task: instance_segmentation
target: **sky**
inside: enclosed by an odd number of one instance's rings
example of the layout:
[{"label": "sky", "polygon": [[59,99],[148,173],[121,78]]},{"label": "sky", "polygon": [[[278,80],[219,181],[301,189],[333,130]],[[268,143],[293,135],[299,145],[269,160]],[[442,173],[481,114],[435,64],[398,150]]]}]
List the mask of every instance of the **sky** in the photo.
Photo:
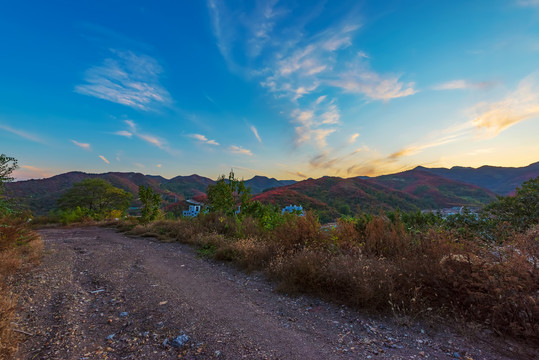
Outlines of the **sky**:
[{"label": "sky", "polygon": [[419,166],[436,167],[469,166],[524,166],[539,160],[539,0],[431,1],[286,1],[268,0],[144,1],[130,0],[32,1],[22,0],[3,3],[0,13],[0,152],[18,159],[17,179],[43,178],[70,171],[92,172],[131,171],[170,177],[194,174],[215,178],[234,169],[236,177],[248,179],[255,175],[297,180],[327,176],[371,176],[399,172]]}]

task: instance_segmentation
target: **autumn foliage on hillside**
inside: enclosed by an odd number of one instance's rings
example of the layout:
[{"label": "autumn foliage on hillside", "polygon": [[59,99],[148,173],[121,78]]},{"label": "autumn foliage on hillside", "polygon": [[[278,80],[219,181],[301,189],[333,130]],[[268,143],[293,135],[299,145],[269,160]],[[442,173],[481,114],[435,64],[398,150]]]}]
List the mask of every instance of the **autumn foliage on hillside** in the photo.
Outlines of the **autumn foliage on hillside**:
[{"label": "autumn foliage on hillside", "polygon": [[[446,218],[430,213],[399,213],[392,212],[377,216],[367,214],[340,219],[335,227],[321,226],[317,217],[310,213],[302,217],[261,208],[255,216],[226,216],[218,211],[200,215],[196,218],[171,221],[158,221],[143,226],[125,222],[114,225],[135,235],[154,236],[166,241],[180,241],[195,245],[200,255],[231,262],[249,271],[260,270],[277,283],[280,290],[289,293],[308,293],[355,307],[393,313],[401,319],[411,319],[418,316],[443,317],[479,324],[500,333],[531,340],[539,337],[539,309],[537,305],[539,290],[539,219],[534,216],[536,208],[529,206],[526,226],[506,222],[508,214],[522,208],[504,205],[504,200],[500,199],[501,207],[506,210],[500,218],[500,208],[486,220],[469,213]],[[523,184],[522,198],[515,197],[515,201],[533,201],[539,194],[533,191],[539,179]],[[489,226],[489,236],[483,235]]]},{"label": "autumn foliage on hillside", "polygon": [[310,179],[291,185],[267,191],[254,197],[256,201],[284,206],[291,204],[301,204],[306,208],[315,212],[322,222],[331,222],[343,215],[347,216],[364,212],[376,214],[385,211],[399,209],[403,211],[415,211],[421,209],[433,209],[448,208],[456,206],[482,206],[495,199],[495,195],[491,192],[476,186],[452,180],[421,170],[412,170],[402,173],[366,179],[358,178],[351,178],[345,179],[327,176],[319,179]]}]

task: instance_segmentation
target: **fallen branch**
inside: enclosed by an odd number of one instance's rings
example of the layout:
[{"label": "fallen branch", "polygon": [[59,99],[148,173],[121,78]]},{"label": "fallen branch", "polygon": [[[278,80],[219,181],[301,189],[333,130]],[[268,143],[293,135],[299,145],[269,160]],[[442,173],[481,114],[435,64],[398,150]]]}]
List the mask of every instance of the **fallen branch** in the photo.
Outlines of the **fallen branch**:
[{"label": "fallen branch", "polygon": [[21,330],[17,329],[11,329],[12,331],[24,334],[30,336],[34,336],[34,334]]}]

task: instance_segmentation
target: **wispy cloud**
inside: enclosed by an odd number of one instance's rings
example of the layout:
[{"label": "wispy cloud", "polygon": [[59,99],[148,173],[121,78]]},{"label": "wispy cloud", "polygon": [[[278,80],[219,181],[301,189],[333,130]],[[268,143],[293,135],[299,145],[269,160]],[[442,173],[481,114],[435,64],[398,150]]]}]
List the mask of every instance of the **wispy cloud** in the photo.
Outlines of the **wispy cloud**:
[{"label": "wispy cloud", "polygon": [[461,140],[469,133],[465,132],[463,133],[457,133],[446,136],[432,140],[432,141],[417,145],[411,145],[403,148],[398,151],[391,154],[388,158],[391,159],[397,159],[405,156],[409,156],[417,154],[426,149],[437,147],[443,145]]},{"label": "wispy cloud", "polygon": [[393,153],[388,156],[387,160],[397,160],[401,158],[418,154],[424,150],[463,140],[473,140],[475,129],[476,139],[493,138],[505,130],[523,121],[535,118],[539,118],[539,73],[533,73],[522,80],[518,85],[516,90],[506,95],[503,100],[492,102],[481,102],[468,111],[471,115],[472,119],[461,123],[456,124],[435,133],[428,137],[425,141],[404,147]]},{"label": "wispy cloud", "polygon": [[207,0],[207,5],[210,15],[211,22],[214,35],[217,41],[217,46],[230,71],[238,71],[238,66],[234,60],[231,51],[233,35],[234,35],[231,31],[235,28],[228,23],[231,18],[226,7],[221,0]]},{"label": "wispy cloud", "polygon": [[173,155],[177,154],[177,151],[170,148],[167,141],[157,136],[139,131],[137,124],[132,120],[124,120],[124,122],[128,127],[130,131],[124,130],[118,131],[113,134],[123,136],[130,138],[134,136]]},{"label": "wispy cloud", "polygon": [[533,73],[521,81],[516,90],[501,101],[488,103],[484,102],[476,105],[472,111],[477,114],[472,121],[472,124],[479,130],[481,135],[488,138],[493,137],[512,126],[522,121],[539,117],[539,73]]},{"label": "wispy cloud", "polygon": [[403,165],[398,163],[392,159],[375,157],[371,157],[363,160],[347,168],[346,172],[348,176],[377,176],[383,174],[394,173],[404,171],[409,169],[411,167],[408,165]]},{"label": "wispy cloud", "polygon": [[82,143],[75,140],[70,140],[72,143],[81,148],[86,150],[90,150],[91,149],[91,145],[88,143]]},{"label": "wispy cloud", "polygon": [[0,130],[3,130],[10,133],[14,134],[27,140],[33,141],[34,142],[43,143],[42,139],[35,135],[19,129],[16,129],[7,125],[1,124],[0,125]]},{"label": "wispy cloud", "polygon": [[351,135],[348,141],[349,144],[351,144],[355,142],[360,135],[359,133],[354,133],[356,134]]},{"label": "wispy cloud", "polygon": [[336,129],[335,125],[340,124],[340,113],[338,108],[333,101],[322,103],[317,100],[307,108],[302,109],[298,108],[293,111],[291,115],[291,121],[295,126],[295,146],[298,147],[307,143],[311,143],[321,149],[327,146],[327,137],[334,133]]},{"label": "wispy cloud", "polygon": [[110,164],[109,160],[104,157],[103,155],[99,155],[99,158],[103,160],[106,164]]},{"label": "wispy cloud", "polygon": [[284,173],[285,173],[292,176],[292,177],[297,178],[303,179],[307,179],[308,177],[307,175],[300,171],[293,171],[285,170]]},{"label": "wispy cloud", "polygon": [[217,146],[221,145],[216,141],[214,140],[210,140],[205,136],[201,134],[190,134],[188,136],[197,140],[200,142],[205,143],[211,145]]},{"label": "wispy cloud", "polygon": [[312,168],[317,169],[323,169],[325,170],[330,169],[334,169],[338,173],[343,164],[350,160],[356,155],[361,152],[365,152],[369,150],[366,146],[347,153],[342,155],[335,155],[329,151],[325,151],[313,157],[309,162]]},{"label": "wispy cloud", "polygon": [[130,120],[124,120],[124,121],[128,126],[131,131],[134,132],[136,131],[136,123],[135,125],[134,121]]},{"label": "wispy cloud", "polygon": [[207,0],[207,7],[209,12],[213,33],[216,39],[217,46],[230,71],[234,72],[247,74],[249,70],[247,67],[240,65],[234,55],[234,48],[241,42],[242,52],[247,58],[252,59],[256,58],[274,41],[273,34],[274,28],[278,20],[287,14],[288,10],[283,7],[278,7],[278,0],[256,1],[250,11],[246,11],[237,9],[229,9],[223,0]]},{"label": "wispy cloud", "polygon": [[539,0],[517,0],[516,3],[518,6],[525,7],[539,7]]},{"label": "wispy cloud", "polygon": [[262,140],[260,136],[259,135],[257,128],[253,125],[251,126],[250,127],[251,131],[252,131],[259,143],[262,143]]},{"label": "wispy cloud", "polygon": [[[220,0],[207,0],[207,5],[218,47],[230,70],[240,72],[249,78],[258,80],[259,84],[277,99],[286,100],[294,104],[298,112],[293,112],[289,120],[291,128],[295,134],[294,141],[295,147],[312,144],[319,148],[327,147],[327,138],[336,131],[342,119],[337,103],[342,93],[356,94],[367,101],[376,100],[386,101],[415,94],[417,90],[413,82],[400,80],[405,76],[376,72],[370,64],[376,60],[354,46],[354,40],[361,27],[357,9],[348,9],[346,14],[334,17],[335,21],[322,30],[312,32],[311,22],[324,12],[324,2],[305,11],[283,5],[277,1],[256,2],[254,7],[241,7],[231,8]],[[293,19],[293,26],[289,20]]]},{"label": "wispy cloud", "polygon": [[122,136],[130,138],[134,135],[132,133],[128,131],[122,130],[123,131],[118,131],[113,134],[117,135]]},{"label": "wispy cloud", "polygon": [[159,63],[153,58],[147,55],[134,53],[130,51],[124,51],[112,50],[113,57],[105,59],[102,65],[93,67],[87,70],[84,77],[85,84],[75,86],[75,92],[121,104],[144,111],[153,110],[161,106],[171,104],[171,97],[167,90],[160,84],[159,77],[163,70]]},{"label": "wispy cloud", "polygon": [[338,74],[336,80],[330,80],[330,84],[350,93],[362,94],[370,99],[387,101],[391,99],[409,96],[417,93],[414,82],[405,83],[399,80],[399,76],[389,75],[383,75],[371,70],[362,56],[358,56],[355,61],[348,64],[348,69]]},{"label": "wispy cloud", "polygon": [[13,172],[13,177],[18,180],[37,179],[42,178],[46,178],[51,176],[54,174],[50,170],[37,167],[29,165],[22,165]]},{"label": "wispy cloud", "polygon": [[251,151],[240,146],[233,145],[228,148],[228,149],[231,153],[245,155],[251,156],[253,155]]},{"label": "wispy cloud", "polygon": [[152,135],[146,134],[137,133],[136,135],[141,139],[159,148],[164,149],[165,147],[165,145],[164,140],[162,140]]},{"label": "wispy cloud", "polygon": [[448,90],[469,89],[484,89],[489,88],[495,85],[494,83],[485,81],[483,82],[472,82],[465,80],[459,79],[461,80],[454,80],[443,83],[438,84],[431,87],[435,90]]}]

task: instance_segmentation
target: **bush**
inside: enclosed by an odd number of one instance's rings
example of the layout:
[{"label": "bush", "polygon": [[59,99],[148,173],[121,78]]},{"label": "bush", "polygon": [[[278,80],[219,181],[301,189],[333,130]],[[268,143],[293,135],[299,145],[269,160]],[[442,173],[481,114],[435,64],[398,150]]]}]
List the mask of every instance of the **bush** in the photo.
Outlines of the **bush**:
[{"label": "bush", "polygon": [[42,244],[38,235],[29,229],[28,222],[28,218],[23,215],[19,214],[17,215],[0,217],[0,358],[11,358],[11,356],[16,349],[16,338],[13,334],[11,328],[11,323],[16,303],[16,298],[11,292],[9,281],[9,277],[18,271],[22,268],[36,264],[42,251]]},{"label": "bush", "polygon": [[302,217],[289,214],[280,217],[274,229],[269,231],[265,223],[254,215],[241,218],[210,212],[193,219],[158,221],[132,228],[130,233],[195,244],[201,256],[232,262],[249,271],[261,270],[277,282],[279,289],[290,293],[307,292],[335,301],[357,307],[393,313],[401,317],[413,317],[431,314],[481,323],[500,333],[527,338],[537,337],[539,333],[538,295],[539,291],[539,225],[525,232],[513,233],[503,245],[484,241],[484,227],[477,225],[477,216],[469,214],[443,220],[441,216],[417,213],[406,215],[395,213],[389,216],[362,215],[358,217],[340,219],[335,227],[323,227],[311,212]]}]

